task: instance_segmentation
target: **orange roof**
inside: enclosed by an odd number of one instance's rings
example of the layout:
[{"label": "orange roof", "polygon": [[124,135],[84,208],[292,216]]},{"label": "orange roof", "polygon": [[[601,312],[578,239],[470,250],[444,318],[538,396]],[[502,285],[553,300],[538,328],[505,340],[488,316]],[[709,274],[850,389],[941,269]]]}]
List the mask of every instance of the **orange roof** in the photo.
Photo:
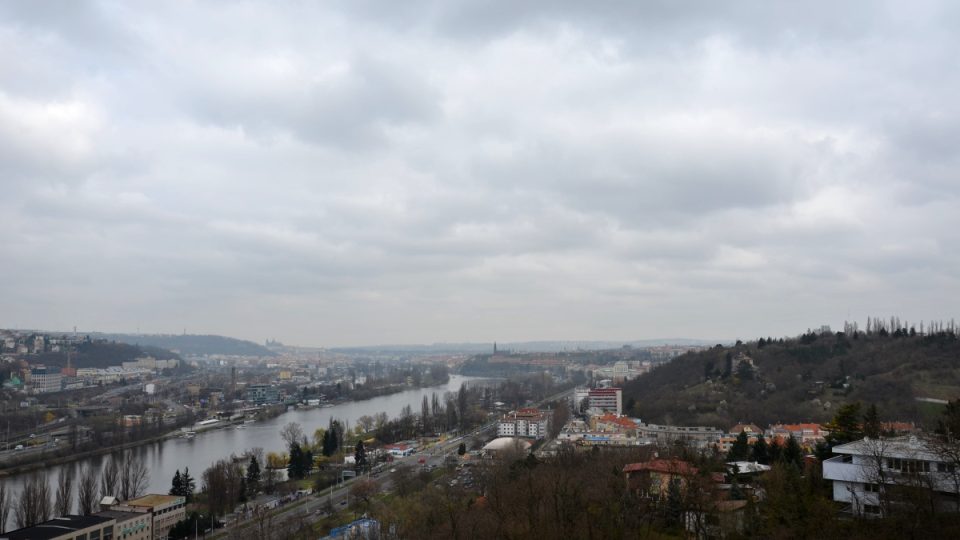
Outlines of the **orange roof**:
[{"label": "orange roof", "polygon": [[622,471],[625,473],[641,471],[647,471],[672,474],[678,474],[686,476],[696,475],[699,471],[696,467],[685,461],[673,459],[669,460],[665,459],[655,459],[646,462],[627,464]]},{"label": "orange roof", "polygon": [[625,428],[630,429],[634,429],[637,427],[635,422],[624,416],[618,416],[612,413],[606,413],[596,418],[598,422],[615,424]]},{"label": "orange roof", "polygon": [[815,433],[819,433],[823,427],[819,424],[813,423],[801,423],[799,424],[783,424],[772,426],[773,429],[781,429],[793,432],[809,430]]}]

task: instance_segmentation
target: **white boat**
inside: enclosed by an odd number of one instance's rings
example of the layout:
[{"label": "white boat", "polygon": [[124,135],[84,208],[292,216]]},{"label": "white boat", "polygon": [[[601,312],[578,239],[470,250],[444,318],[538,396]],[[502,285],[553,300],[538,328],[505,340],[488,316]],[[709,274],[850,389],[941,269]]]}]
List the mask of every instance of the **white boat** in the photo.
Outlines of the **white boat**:
[{"label": "white boat", "polygon": [[196,432],[190,431],[186,432],[185,432],[183,436],[188,439],[192,439],[196,436]]}]

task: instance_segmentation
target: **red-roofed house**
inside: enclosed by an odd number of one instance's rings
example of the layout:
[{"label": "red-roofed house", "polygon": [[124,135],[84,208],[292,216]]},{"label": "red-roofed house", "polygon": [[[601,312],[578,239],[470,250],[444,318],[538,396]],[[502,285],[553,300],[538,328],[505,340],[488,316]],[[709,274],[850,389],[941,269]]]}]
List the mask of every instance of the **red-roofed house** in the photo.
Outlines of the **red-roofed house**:
[{"label": "red-roofed house", "polygon": [[592,430],[602,432],[613,432],[630,434],[636,436],[637,425],[634,421],[624,416],[620,416],[612,413],[606,413],[598,416],[591,417],[590,421]]},{"label": "red-roofed house", "polygon": [[813,448],[817,443],[825,440],[825,436],[830,433],[819,424],[811,423],[802,423],[800,424],[779,424],[771,426],[767,432],[770,437],[774,439],[781,438],[785,441],[791,434],[795,438],[800,445],[806,448]]}]

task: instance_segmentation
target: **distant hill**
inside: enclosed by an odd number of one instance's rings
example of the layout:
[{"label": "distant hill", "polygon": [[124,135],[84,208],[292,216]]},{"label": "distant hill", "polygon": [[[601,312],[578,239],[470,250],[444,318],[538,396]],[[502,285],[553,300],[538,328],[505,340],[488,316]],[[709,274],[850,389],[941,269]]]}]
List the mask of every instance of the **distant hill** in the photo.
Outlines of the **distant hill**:
[{"label": "distant hill", "polygon": [[[595,351],[619,348],[624,346],[641,347],[652,347],[668,345],[690,346],[695,345],[707,345],[717,343],[716,341],[682,338],[659,339],[624,341],[538,341],[514,342],[497,342],[497,348],[502,352],[554,352]],[[330,351],[344,353],[376,353],[421,354],[479,354],[492,352],[493,342],[486,343],[447,343],[363,346],[332,348]]]},{"label": "distant hill", "polygon": [[741,421],[763,425],[773,422],[828,421],[839,405],[848,402],[876,403],[883,419],[927,422],[937,413],[935,404],[919,402],[915,398],[955,399],[960,397],[960,341],[952,331],[923,336],[897,331],[896,336],[885,331],[869,335],[859,332],[853,335],[807,333],[797,339],[758,341],[685,354],[624,385],[624,403],[630,407],[629,413],[649,422],[715,426],[727,428]]},{"label": "distant hill", "polygon": [[95,337],[100,337],[134,345],[158,347],[177,351],[183,355],[273,356],[276,354],[263,346],[253,342],[217,335],[165,335],[119,334],[96,334]]},{"label": "distant hill", "polygon": [[[76,368],[92,367],[97,368],[104,368],[110,366],[119,366],[123,362],[133,361],[137,358],[151,356],[159,360],[172,359],[180,359],[179,355],[165,349],[151,346],[139,346],[115,342],[94,340],[96,341],[80,343],[70,357],[71,365]],[[31,364],[42,364],[50,366],[65,367],[67,363],[67,353],[55,353],[49,352],[27,357]]]}]

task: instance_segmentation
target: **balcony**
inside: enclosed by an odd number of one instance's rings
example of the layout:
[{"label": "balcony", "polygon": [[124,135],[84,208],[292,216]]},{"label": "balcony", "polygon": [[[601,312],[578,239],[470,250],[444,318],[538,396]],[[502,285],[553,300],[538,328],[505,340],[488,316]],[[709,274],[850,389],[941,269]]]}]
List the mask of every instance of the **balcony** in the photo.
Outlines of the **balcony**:
[{"label": "balcony", "polygon": [[823,479],[830,480],[852,482],[864,482],[869,475],[862,465],[853,464],[849,456],[840,455],[829,459],[823,462]]}]

